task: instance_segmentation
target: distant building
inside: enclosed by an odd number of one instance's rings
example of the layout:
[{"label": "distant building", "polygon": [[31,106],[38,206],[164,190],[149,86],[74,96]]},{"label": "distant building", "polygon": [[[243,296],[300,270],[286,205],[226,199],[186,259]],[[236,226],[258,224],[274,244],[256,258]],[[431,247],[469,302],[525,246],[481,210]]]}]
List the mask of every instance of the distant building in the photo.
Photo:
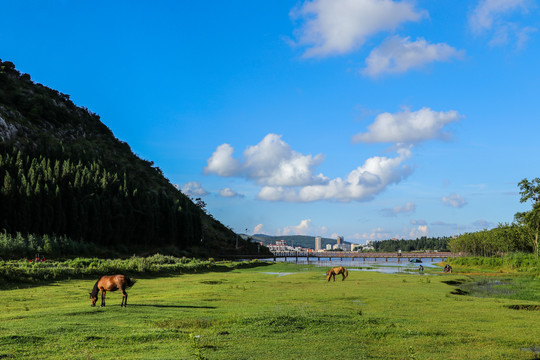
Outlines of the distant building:
[{"label": "distant building", "polygon": [[351,244],[351,251],[355,251],[362,250],[364,246],[365,245],[359,244]]},{"label": "distant building", "polygon": [[327,244],[326,246],[326,250],[332,250],[332,244]]},{"label": "distant building", "polygon": [[351,251],[351,245],[349,244],[334,244],[333,247],[334,250],[339,250],[337,249],[344,251]]},{"label": "distant building", "polygon": [[343,236],[337,236],[337,244],[340,245],[338,244],[342,244],[344,243],[344,239]]},{"label": "distant building", "polygon": [[315,251],[321,251],[322,249],[322,238],[319,236],[318,235],[315,239]]}]

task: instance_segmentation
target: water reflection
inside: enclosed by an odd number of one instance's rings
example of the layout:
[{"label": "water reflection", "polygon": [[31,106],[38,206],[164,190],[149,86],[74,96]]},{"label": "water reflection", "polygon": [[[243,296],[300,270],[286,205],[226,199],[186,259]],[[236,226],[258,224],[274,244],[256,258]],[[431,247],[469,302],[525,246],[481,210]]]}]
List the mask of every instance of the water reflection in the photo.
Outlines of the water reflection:
[{"label": "water reflection", "polygon": [[[309,259],[306,257],[283,257],[281,258],[276,258],[276,262],[296,263],[306,265],[308,264],[323,267],[345,266],[350,271],[372,271],[391,274],[402,273],[423,274],[419,270],[420,264],[425,268],[440,268],[436,264],[443,261],[444,258],[422,259],[422,263],[414,263],[410,262],[406,259],[390,258],[387,259],[383,258],[358,258],[354,259],[350,258],[318,258],[310,257]],[[274,258],[264,259],[266,261],[273,262]]]}]

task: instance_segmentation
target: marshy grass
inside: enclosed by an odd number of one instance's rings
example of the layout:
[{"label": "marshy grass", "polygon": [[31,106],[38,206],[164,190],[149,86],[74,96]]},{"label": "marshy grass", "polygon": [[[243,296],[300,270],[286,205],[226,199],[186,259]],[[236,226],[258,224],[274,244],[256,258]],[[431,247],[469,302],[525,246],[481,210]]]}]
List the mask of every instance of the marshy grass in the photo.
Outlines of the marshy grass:
[{"label": "marshy grass", "polygon": [[276,264],[270,266],[235,269],[225,272],[201,272],[161,277],[142,277],[129,291],[128,308],[120,308],[121,297],[120,293],[108,293],[106,308],[91,308],[88,293],[96,279],[63,280],[18,289],[10,288],[0,292],[0,358],[77,359],[338,359],[531,359],[538,355],[528,349],[538,348],[540,311],[535,310],[540,301],[534,298],[476,297],[468,295],[453,295],[452,291],[474,280],[470,275],[454,274],[421,276],[410,274],[389,274],[355,271],[344,281],[326,282],[324,269],[306,265]]}]

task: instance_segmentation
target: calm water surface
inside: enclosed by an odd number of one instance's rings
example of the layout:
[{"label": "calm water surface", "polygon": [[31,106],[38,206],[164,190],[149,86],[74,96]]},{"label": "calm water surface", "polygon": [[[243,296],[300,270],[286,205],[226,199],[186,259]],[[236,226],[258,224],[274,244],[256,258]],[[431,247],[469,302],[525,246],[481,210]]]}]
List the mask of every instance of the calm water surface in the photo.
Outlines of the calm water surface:
[{"label": "calm water surface", "polygon": [[[441,268],[435,264],[442,262],[443,258],[426,259],[422,259],[422,263],[411,263],[406,259],[388,258],[387,262],[385,258],[365,258],[365,260],[357,258],[353,260],[352,258],[343,258],[343,261],[339,258],[320,258],[320,261],[316,258],[310,257],[308,262],[308,257],[298,257],[298,260],[294,257],[280,258],[276,258],[276,262],[282,262],[302,264],[306,265],[307,264],[324,267],[343,266],[352,271],[373,271],[385,273],[419,273],[419,266],[421,265],[425,268]],[[263,259],[265,261],[274,262],[273,258]]]}]

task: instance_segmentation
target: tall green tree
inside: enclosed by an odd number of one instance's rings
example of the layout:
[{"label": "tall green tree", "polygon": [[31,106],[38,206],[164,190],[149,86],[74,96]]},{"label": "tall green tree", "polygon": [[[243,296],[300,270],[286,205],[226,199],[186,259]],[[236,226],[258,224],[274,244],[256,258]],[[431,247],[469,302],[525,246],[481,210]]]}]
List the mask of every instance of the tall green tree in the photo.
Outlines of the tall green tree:
[{"label": "tall green tree", "polygon": [[520,202],[523,203],[530,201],[532,204],[532,210],[525,212],[519,212],[515,214],[516,221],[524,226],[531,242],[537,258],[539,257],[539,247],[538,240],[540,228],[540,178],[536,178],[530,181],[525,178],[518,184],[521,196]]}]

